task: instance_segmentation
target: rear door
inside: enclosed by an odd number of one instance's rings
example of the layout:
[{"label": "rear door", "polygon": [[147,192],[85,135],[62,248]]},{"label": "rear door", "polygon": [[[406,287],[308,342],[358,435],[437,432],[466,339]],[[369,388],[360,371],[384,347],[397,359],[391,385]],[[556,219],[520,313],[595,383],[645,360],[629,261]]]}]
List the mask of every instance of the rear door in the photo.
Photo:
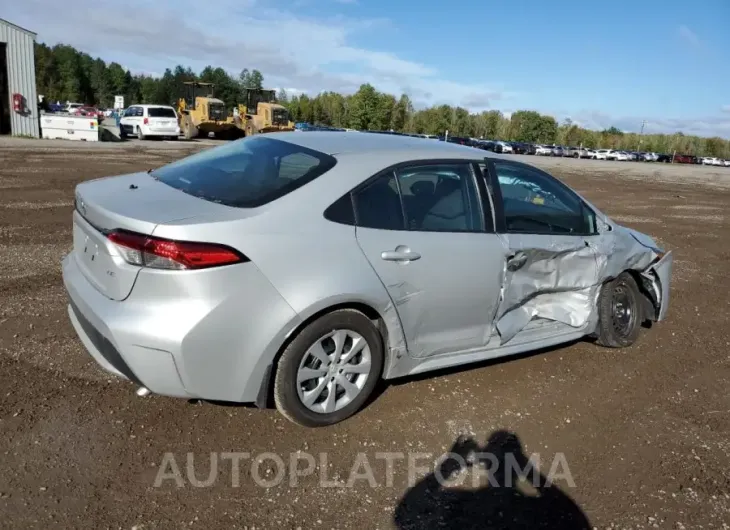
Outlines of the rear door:
[{"label": "rear door", "polygon": [[170,107],[148,107],[147,110],[148,124],[152,132],[169,132],[175,130],[177,123],[177,115],[174,109]]},{"label": "rear door", "polygon": [[493,216],[484,181],[475,179],[475,165],[464,161],[443,161],[427,163],[414,163],[379,175],[354,193],[358,243],[389,293],[398,313],[406,338],[409,355],[420,358],[484,347],[489,338],[501,291],[506,248],[493,230]]},{"label": "rear door", "polygon": [[587,296],[587,292],[598,280],[597,256],[595,249],[597,234],[595,214],[573,191],[550,175],[535,168],[518,162],[495,160],[489,163],[490,175],[495,191],[497,208],[496,223],[508,246],[504,295],[497,317],[497,327],[503,343],[509,341],[534,318],[541,318],[580,327],[591,312],[593,303]]}]

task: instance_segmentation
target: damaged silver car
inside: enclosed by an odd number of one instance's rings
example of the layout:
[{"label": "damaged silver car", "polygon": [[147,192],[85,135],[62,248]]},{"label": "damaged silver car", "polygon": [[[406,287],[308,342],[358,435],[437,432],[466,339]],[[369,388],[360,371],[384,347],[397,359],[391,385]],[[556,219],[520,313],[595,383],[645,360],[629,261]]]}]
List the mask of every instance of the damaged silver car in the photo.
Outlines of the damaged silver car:
[{"label": "damaged silver car", "polygon": [[200,153],[152,171],[86,182],[76,188],[73,250],[63,261],[63,279],[70,298],[69,316],[84,346],[102,367],[139,385],[139,393],[276,406],[290,420],[308,426],[323,426],[343,420],[361,409],[379,381],[533,350],[590,336],[606,347],[630,347],[645,322],[663,320],[668,308],[672,257],[648,236],[618,225],[563,183],[538,169],[503,156],[445,142],[367,133],[314,132],[255,136]]}]

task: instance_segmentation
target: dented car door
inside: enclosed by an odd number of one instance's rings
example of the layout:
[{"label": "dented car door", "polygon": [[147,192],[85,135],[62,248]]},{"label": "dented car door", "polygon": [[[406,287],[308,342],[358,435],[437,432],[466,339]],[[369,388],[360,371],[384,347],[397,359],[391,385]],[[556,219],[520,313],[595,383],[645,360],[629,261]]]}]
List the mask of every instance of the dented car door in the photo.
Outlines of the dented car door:
[{"label": "dented car door", "polygon": [[496,329],[503,344],[511,340],[535,318],[559,322],[578,328],[585,324],[595,304],[593,293],[599,274],[596,249],[600,238],[594,213],[575,193],[551,176],[532,167],[511,161],[495,160],[490,166],[493,192],[499,205],[497,226],[508,252],[504,274],[504,287],[496,318]]}]

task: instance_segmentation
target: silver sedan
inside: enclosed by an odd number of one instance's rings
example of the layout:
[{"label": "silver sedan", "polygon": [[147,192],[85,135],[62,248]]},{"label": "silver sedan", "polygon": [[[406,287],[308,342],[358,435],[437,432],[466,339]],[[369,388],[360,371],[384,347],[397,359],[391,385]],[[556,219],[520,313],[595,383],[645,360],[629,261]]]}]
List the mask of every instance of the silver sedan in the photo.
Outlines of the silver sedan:
[{"label": "silver sedan", "polygon": [[313,132],[254,136],[211,149],[151,171],[84,182],[76,187],[72,252],[63,260],[63,278],[70,301],[68,315],[82,343],[102,368],[137,383],[140,393],[276,406],[287,418],[307,426],[323,426],[344,420],[363,406],[379,381],[515,354],[591,336],[606,347],[625,347],[637,340],[642,322],[663,320],[668,308],[672,257],[647,236],[619,225],[557,179],[512,158],[446,142],[366,133]]}]

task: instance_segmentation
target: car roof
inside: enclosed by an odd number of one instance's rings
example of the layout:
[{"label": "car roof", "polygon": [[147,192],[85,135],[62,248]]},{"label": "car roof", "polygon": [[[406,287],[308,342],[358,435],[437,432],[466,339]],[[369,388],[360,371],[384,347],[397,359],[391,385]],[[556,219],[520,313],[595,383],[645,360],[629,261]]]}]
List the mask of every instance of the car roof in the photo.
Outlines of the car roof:
[{"label": "car roof", "polygon": [[433,139],[397,135],[377,134],[362,132],[345,132],[314,131],[310,132],[285,132],[273,134],[269,137],[274,138],[341,158],[344,155],[362,155],[366,154],[375,155],[383,161],[392,164],[403,161],[437,158],[452,159],[463,159],[504,158],[503,156],[471,147]]}]

